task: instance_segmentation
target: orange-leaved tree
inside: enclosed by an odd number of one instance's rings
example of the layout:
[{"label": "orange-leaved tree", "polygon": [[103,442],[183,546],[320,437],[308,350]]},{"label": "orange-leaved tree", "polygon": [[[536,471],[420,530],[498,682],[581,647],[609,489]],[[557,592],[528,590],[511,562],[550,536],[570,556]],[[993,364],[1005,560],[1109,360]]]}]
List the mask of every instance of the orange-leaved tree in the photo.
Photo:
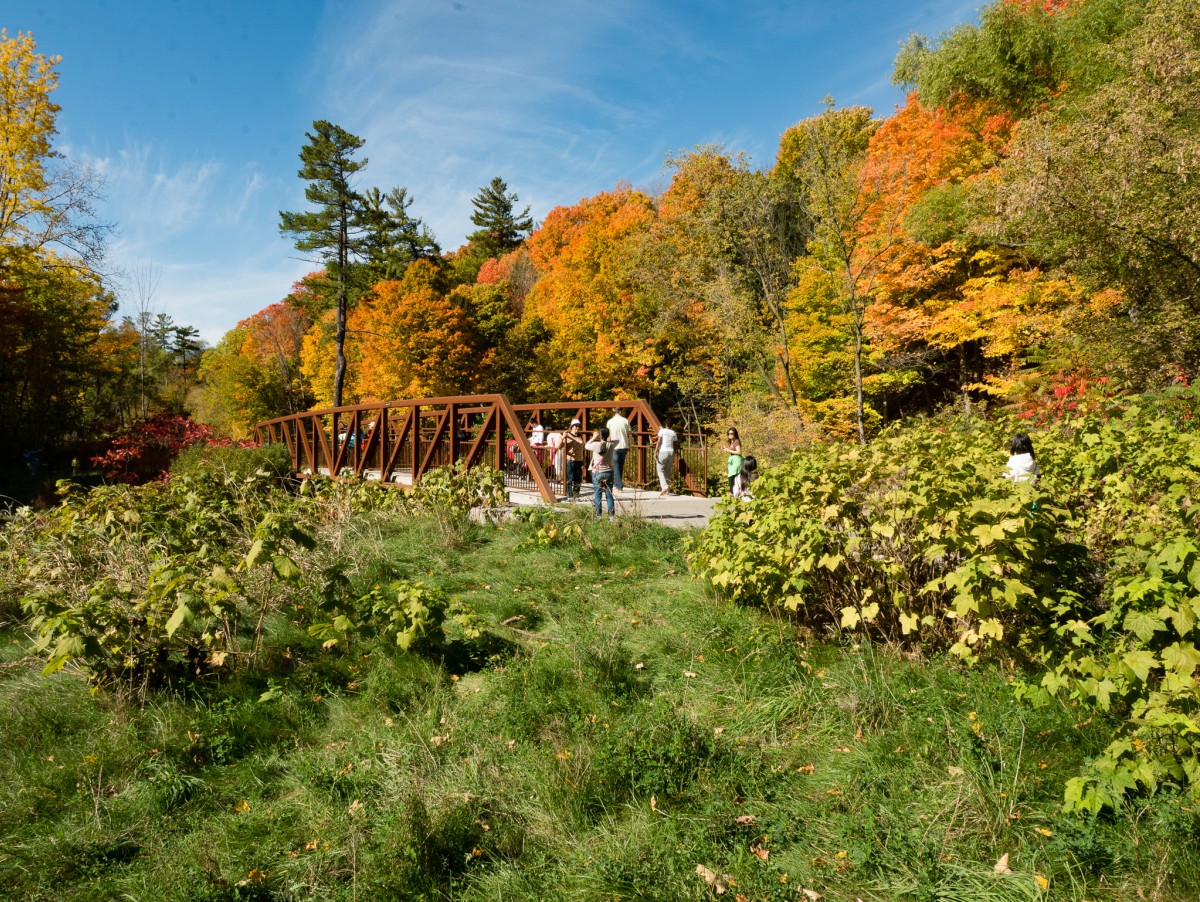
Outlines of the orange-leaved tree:
[{"label": "orange-leaved tree", "polygon": [[356,386],[360,396],[383,400],[454,395],[472,391],[486,362],[476,323],[468,311],[439,288],[439,275],[431,262],[420,260],[410,265],[402,280],[381,282],[374,287],[371,299],[353,312],[349,326],[362,351]]},{"label": "orange-leaved tree", "polygon": [[549,340],[539,348],[540,365],[533,389],[537,395],[586,399],[643,393],[657,359],[652,333],[655,310],[637,287],[632,262],[635,245],[645,235],[656,215],[651,197],[621,185],[613,191],[582,200],[574,206],[555,208],[526,243],[539,276],[526,301],[524,317],[539,320],[549,332]]}]

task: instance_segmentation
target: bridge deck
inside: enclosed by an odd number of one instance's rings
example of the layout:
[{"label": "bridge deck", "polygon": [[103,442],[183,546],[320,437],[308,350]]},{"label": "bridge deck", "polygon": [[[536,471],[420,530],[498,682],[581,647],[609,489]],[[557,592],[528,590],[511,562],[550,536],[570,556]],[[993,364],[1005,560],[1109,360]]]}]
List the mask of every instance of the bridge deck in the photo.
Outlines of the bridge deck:
[{"label": "bridge deck", "polygon": [[[614,492],[614,501],[618,516],[633,516],[679,528],[704,528],[711,516],[718,498],[681,495],[660,496],[657,491],[626,487],[622,492]],[[539,492],[509,487],[508,492],[509,502],[517,506],[547,506]],[[590,483],[582,487],[582,501],[574,503],[570,506],[591,510],[593,505],[593,493]],[[412,486],[411,474],[393,474],[392,483],[403,486]],[[362,475],[367,479],[379,480],[379,470],[366,470]],[[566,505],[565,497],[558,494],[557,503]],[[602,506],[602,513],[606,513],[606,506]],[[322,470],[321,475],[329,475]]]},{"label": "bridge deck", "polygon": [[[677,528],[702,528],[707,525],[718,498],[682,495],[660,496],[658,492],[626,487],[625,491],[613,493],[618,516],[630,515]],[[538,493],[509,489],[510,502],[522,506],[538,506],[546,504]],[[570,506],[591,510],[593,499],[591,486],[584,486],[583,500]]]}]

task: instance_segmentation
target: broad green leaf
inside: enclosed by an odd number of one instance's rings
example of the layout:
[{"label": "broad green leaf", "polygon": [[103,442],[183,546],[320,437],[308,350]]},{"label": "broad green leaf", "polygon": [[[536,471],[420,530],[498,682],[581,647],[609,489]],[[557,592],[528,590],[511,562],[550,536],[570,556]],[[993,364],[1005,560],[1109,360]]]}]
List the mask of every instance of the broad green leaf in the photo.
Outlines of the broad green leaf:
[{"label": "broad green leaf", "polygon": [[1133,673],[1140,682],[1147,682],[1150,671],[1158,665],[1158,659],[1152,652],[1145,650],[1136,650],[1123,655],[1122,661]]},{"label": "broad green leaf", "polygon": [[859,612],[854,606],[848,606],[841,609],[841,627],[852,629],[858,626],[861,619]]},{"label": "broad green leaf", "polygon": [[819,567],[823,567],[832,572],[836,570],[844,561],[844,556],[837,554],[827,554],[820,557],[818,564]]},{"label": "broad green leaf", "polygon": [[1149,642],[1157,631],[1162,630],[1165,626],[1163,621],[1152,615],[1142,611],[1130,610],[1124,620],[1124,629],[1134,633],[1144,642]]},{"label": "broad green leaf", "polygon": [[180,603],[166,623],[165,627],[165,631],[168,637],[173,636],[174,632],[185,622],[191,619],[192,613],[185,603]]},{"label": "broad green leaf", "polygon": [[253,543],[245,558],[246,566],[251,568],[258,565],[262,558],[264,551],[264,544],[262,539],[256,539]]},{"label": "broad green leaf", "polygon": [[277,554],[273,556],[272,565],[275,572],[281,579],[288,581],[296,581],[301,577],[302,573],[300,569],[290,557],[282,554]]},{"label": "broad green leaf", "polygon": [[919,624],[917,616],[906,613],[900,613],[899,619],[903,635],[907,635],[916,630]]},{"label": "broad green leaf", "polygon": [[1200,653],[1190,641],[1185,643],[1174,643],[1162,651],[1163,662],[1166,667],[1184,677],[1190,677],[1200,664]]}]

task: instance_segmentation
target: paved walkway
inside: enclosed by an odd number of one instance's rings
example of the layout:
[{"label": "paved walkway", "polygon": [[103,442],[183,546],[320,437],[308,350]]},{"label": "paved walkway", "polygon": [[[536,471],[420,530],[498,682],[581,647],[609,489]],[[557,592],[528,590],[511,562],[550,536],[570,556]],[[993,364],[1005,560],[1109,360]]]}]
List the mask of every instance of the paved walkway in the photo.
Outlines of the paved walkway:
[{"label": "paved walkway", "polygon": [[[632,515],[678,528],[701,528],[706,527],[718,498],[700,498],[683,495],[660,496],[657,491],[647,491],[631,488],[613,494],[618,515]],[[538,506],[545,503],[538,493],[509,489],[510,502],[520,506]],[[584,487],[584,501],[572,506],[579,506],[590,510],[592,506],[592,491],[589,485]]]}]

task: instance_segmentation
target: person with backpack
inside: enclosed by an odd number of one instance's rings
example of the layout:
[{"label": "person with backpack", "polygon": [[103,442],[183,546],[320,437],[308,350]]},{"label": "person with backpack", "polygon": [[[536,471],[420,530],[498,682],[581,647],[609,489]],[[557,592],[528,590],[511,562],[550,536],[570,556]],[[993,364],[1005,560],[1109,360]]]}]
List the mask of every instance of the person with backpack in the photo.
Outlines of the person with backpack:
[{"label": "person with backpack", "polygon": [[613,453],[616,443],[610,440],[610,433],[608,427],[600,427],[585,446],[587,450],[592,452],[591,469],[594,492],[593,503],[595,519],[601,519],[601,495],[606,495],[609,521],[615,520],[615,505],[613,491]]}]

